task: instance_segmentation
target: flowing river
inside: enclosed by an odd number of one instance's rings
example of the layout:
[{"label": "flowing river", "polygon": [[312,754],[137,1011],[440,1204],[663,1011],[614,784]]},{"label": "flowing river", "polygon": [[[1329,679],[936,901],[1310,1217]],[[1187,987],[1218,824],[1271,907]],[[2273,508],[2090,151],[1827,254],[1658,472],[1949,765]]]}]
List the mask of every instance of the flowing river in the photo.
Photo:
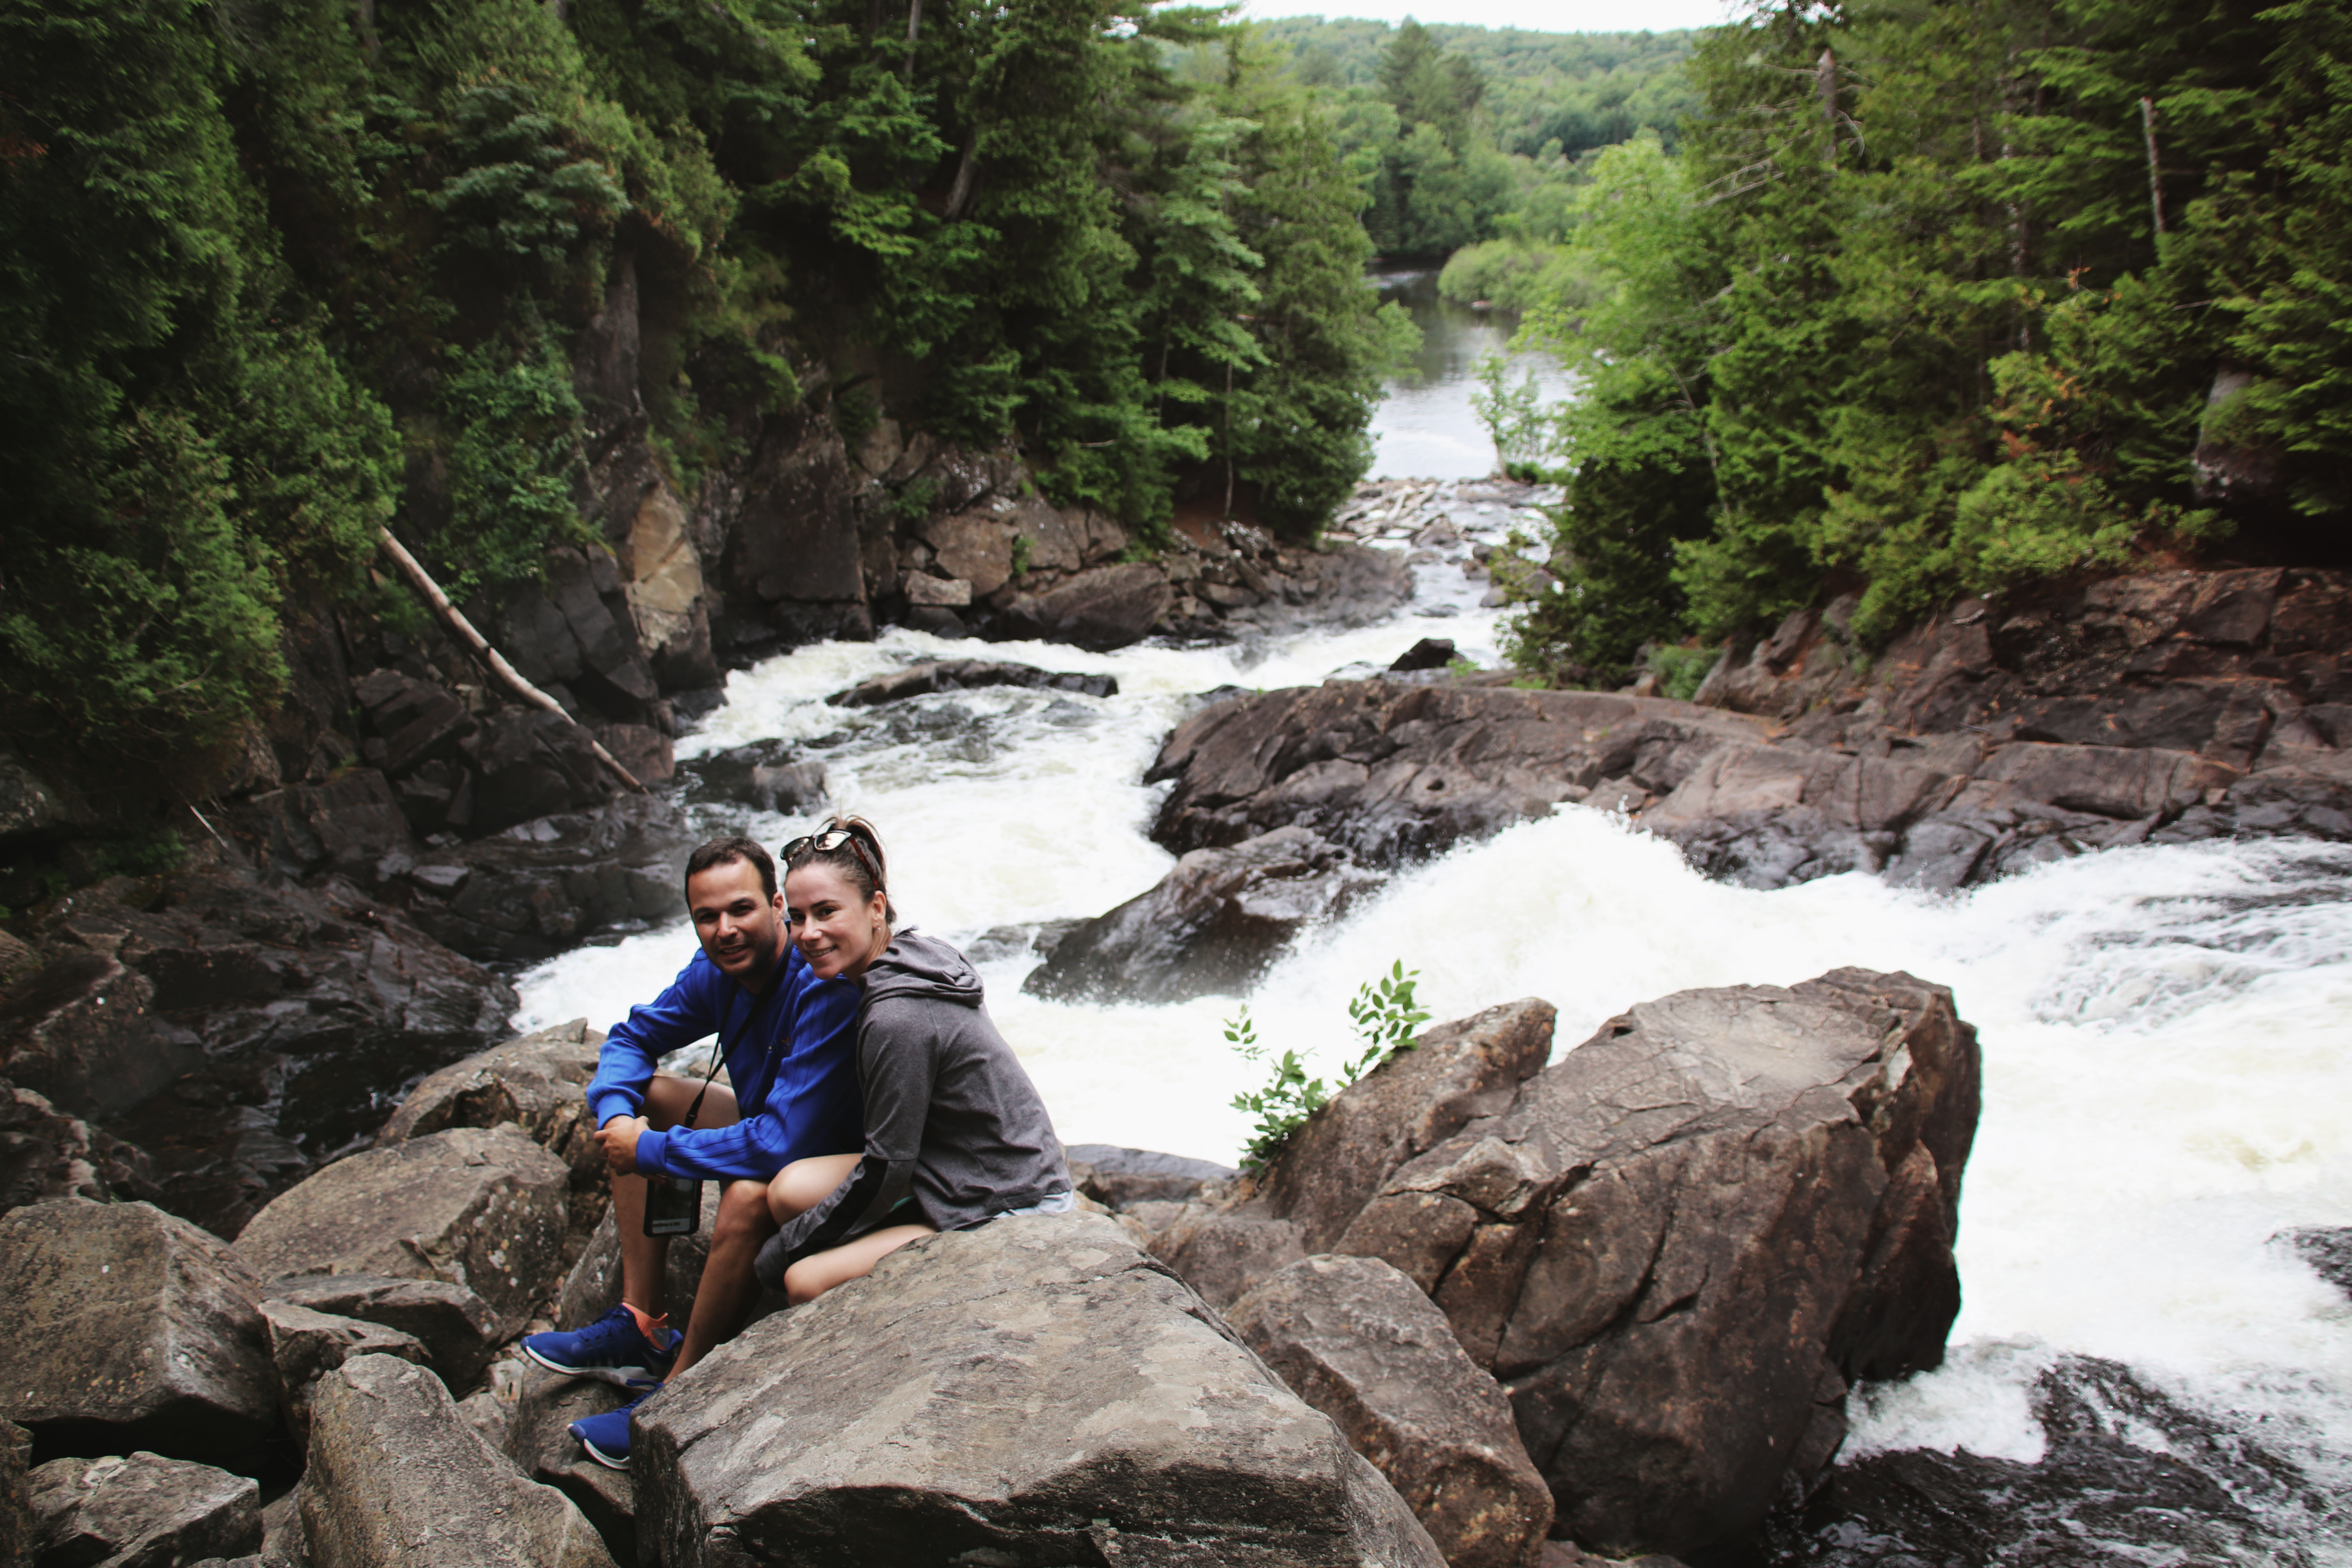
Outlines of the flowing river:
[{"label": "flowing river", "polygon": [[[1173,862],[1146,834],[1163,787],[1139,783],[1163,736],[1213,688],[1284,686],[1372,672],[1423,636],[1451,637],[1466,658],[1495,664],[1496,617],[1454,563],[1423,563],[1414,602],[1385,624],[1225,647],[1139,647],[1102,656],[1049,645],[993,645],[992,656],[1118,677],[1110,699],[1008,689],[939,694],[869,710],[825,707],[826,694],[907,662],[973,651],[900,628],[875,642],[810,647],[730,678],[727,704],[679,745],[682,758],[776,737],[827,765],[834,803],[875,819],[890,851],[893,897],[904,918],[972,950],[997,1019],[1042,1089],[1065,1141],[1122,1143],[1232,1162],[1247,1124],[1229,1100],[1265,1074],[1231,1051],[1221,1026],[1246,1001],[1261,1040],[1332,1067],[1349,1043],[1346,1005],[1358,985],[1402,958],[1440,1020],[1531,994],[1557,1004],[1562,1051],[1630,1004],[1690,986],[1798,982],[1841,964],[1907,971],[1950,985],[1983,1040],[1984,1113],[1965,1186],[1958,1251],[1966,1300],[1943,1370],[1858,1392],[1846,1458],[1910,1447],[2036,1461],[2050,1441],[2028,1405],[2034,1379],[2065,1356],[2106,1357],[2293,1475],[2292,1505],[2245,1499],[2287,1561],[2352,1565],[2340,1499],[2352,1490],[2352,1305],[2272,1237],[2290,1227],[2352,1222],[2352,848],[2301,840],[2125,848],[2045,867],[1957,898],[1905,891],[1858,873],[1768,893],[1713,884],[1621,818],[1572,805],[1397,877],[1382,897],[1311,934],[1250,995],[1158,1006],[1043,1002],[1021,994],[1040,925],[1096,915],[1150,887]],[[582,1016],[606,1026],[657,990],[694,951],[684,923],[578,949],[520,977],[527,1026]],[[803,828],[779,816],[704,810],[708,826],[740,826],[772,845]],[[2199,1562],[2135,1548],[2067,1562]],[[1501,507],[1462,507],[1491,537],[1506,524]],[[2159,1451],[2179,1437],[2151,1427],[2131,1440]]]}]

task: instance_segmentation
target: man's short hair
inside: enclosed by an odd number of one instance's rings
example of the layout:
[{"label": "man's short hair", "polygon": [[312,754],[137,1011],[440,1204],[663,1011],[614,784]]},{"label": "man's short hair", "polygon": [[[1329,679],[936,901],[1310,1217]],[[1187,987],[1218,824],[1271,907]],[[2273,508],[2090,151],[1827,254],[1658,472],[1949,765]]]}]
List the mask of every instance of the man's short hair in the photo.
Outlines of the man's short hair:
[{"label": "man's short hair", "polygon": [[688,885],[695,876],[716,866],[740,861],[751,863],[759,876],[764,894],[772,900],[778,891],[774,863],[769,852],[755,840],[741,835],[730,835],[709,840],[698,847],[688,857],[684,879]]}]

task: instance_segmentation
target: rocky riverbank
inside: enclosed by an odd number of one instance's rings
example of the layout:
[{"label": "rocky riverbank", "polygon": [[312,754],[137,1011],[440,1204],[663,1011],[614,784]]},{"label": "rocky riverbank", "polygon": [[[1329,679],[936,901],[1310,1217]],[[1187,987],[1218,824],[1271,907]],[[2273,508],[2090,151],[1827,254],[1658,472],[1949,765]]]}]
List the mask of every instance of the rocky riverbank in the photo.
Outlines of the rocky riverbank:
[{"label": "rocky riverbank", "polygon": [[[644,1407],[639,1464],[625,1475],[582,1464],[562,1425],[616,1394],[530,1369],[511,1343],[535,1324],[593,1319],[614,1298],[610,1224],[576,1100],[602,1037],[577,1022],[462,1061],[422,1082],[362,1152],[276,1196],[228,1243],[148,1205],[57,1196],[0,1216],[0,1282],[26,1330],[0,1350],[0,1415],[29,1435],[31,1468],[0,1476],[0,1533],[52,1552],[80,1539],[124,1560],[330,1565],[773,1562],[1228,1563],[1521,1568],[1738,1538],[1790,1487],[1801,1497],[1837,1446],[1845,1381],[1934,1364],[1955,1303],[1951,1213],[1975,1121],[1976,1051],[1946,992],[1906,977],[1842,972],[1804,986],[1685,994],[1643,1005],[1549,1068],[1551,1008],[1532,999],[1435,1029],[1339,1098],[1255,1179],[1127,1150],[1074,1150],[1091,1213],[1001,1223],[919,1243],[808,1308],[775,1310]],[[673,1248],[674,1313],[699,1281],[698,1248]],[[1691,1418],[1632,1442],[1639,1411],[1669,1407]]]},{"label": "rocky riverbank", "polygon": [[1150,776],[1172,781],[1152,836],[1184,858],[1159,887],[1065,936],[1027,988],[1049,995],[1090,992],[1160,999],[1239,988],[1268,965],[1296,931],[1361,895],[1394,868],[1570,803],[1612,810],[1680,847],[1709,876],[1763,889],[1857,869],[1932,889],[1965,888],[2052,858],[2123,845],[2278,835],[2352,839],[2352,577],[2331,572],[2245,571],[2122,577],[1998,606],[1969,600],[1935,616],[1872,660],[1844,640],[1841,605],[1792,617],[1772,638],[1725,653],[1692,702],[1642,694],[1518,689],[1507,674],[1463,677],[1438,669],[1231,697],[1202,708],[1168,737]]}]

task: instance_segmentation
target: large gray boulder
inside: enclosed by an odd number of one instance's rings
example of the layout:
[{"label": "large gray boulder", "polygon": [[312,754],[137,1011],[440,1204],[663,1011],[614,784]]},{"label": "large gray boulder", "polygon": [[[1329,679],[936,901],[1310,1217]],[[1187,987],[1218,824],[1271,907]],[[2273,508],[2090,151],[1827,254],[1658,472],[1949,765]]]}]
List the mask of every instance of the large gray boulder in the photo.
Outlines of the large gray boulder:
[{"label": "large gray boulder", "polygon": [[34,1552],[34,1524],[30,1503],[28,1473],[33,1442],[31,1432],[11,1422],[0,1421],[0,1568],[31,1568]]},{"label": "large gray boulder", "polygon": [[22,1207],[0,1218],[0,1300],[10,1306],[12,1331],[0,1339],[0,1415],[36,1431],[52,1453],[102,1455],[141,1446],[170,1455],[214,1458],[247,1452],[278,1426],[276,1379],[257,1304],[258,1281],[227,1245],[195,1226],[144,1203],[103,1204],[68,1197]]},{"label": "large gray boulder", "polygon": [[1092,995],[1153,1003],[1245,991],[1282,954],[1297,933],[1309,924],[1335,917],[1381,879],[1357,868],[1345,852],[1303,827],[1285,827],[1229,847],[1192,850],[1152,889],[1068,932],[1023,984],[1024,992],[1053,998]]},{"label": "large gray boulder", "polygon": [[[1004,636],[1067,642],[1096,650],[1115,649],[1141,640],[1155,629],[1174,602],[1174,593],[1163,573],[1141,563],[1099,567],[1081,572],[1038,594],[1020,594],[1007,608],[997,627]],[[982,593],[979,582],[974,580],[975,595]]]},{"label": "large gray boulder", "polygon": [[259,1305],[279,1384],[282,1410],[289,1431],[299,1444],[308,1441],[310,1392],[318,1379],[354,1355],[374,1353],[388,1354],[422,1363],[427,1359],[420,1342],[408,1333],[361,1320],[323,1313],[284,1300],[264,1297]]},{"label": "large gray boulder", "polygon": [[607,1173],[583,1089],[593,1078],[604,1033],[582,1017],[526,1035],[431,1074],[405,1097],[378,1136],[380,1147],[459,1127],[515,1126],[567,1164],[570,1173],[569,1227],[583,1231],[606,1204]]},{"label": "large gray boulder", "polygon": [[498,1346],[509,1336],[499,1314],[468,1288],[445,1281],[347,1273],[293,1277],[272,1281],[264,1288],[268,1298],[339,1320],[357,1320],[409,1337],[420,1345],[425,1361],[452,1390],[467,1390],[478,1381]]},{"label": "large gray boulder", "polygon": [[1438,1566],[1443,1559],[1395,1493],[1328,1423],[1280,1384],[1182,1285],[1151,1264],[1106,1216],[1076,1215],[1001,1221],[919,1241],[811,1305],[759,1322],[640,1406],[634,1461],[640,1535],[670,1568],[747,1563],[1050,1565],[1074,1563]]},{"label": "large gray boulder", "polygon": [[1308,1404],[1330,1417],[1356,1451],[1378,1468],[1412,1508],[1452,1568],[1535,1568],[1554,1512],[1551,1497],[1518,1437],[1509,1403],[1496,1380],[1464,1353],[1444,1315],[1412,1282],[1381,1259],[1318,1255],[1284,1268],[1236,1302],[1224,1315],[1234,1330]]},{"label": "large gray boulder", "polygon": [[1792,988],[1748,986],[1685,992],[1633,1008],[1524,1086],[1507,1111],[1478,1120],[1394,1173],[1332,1249],[1387,1259],[1435,1299],[1466,1351],[1509,1390],[1523,1439],[1553,1490],[1560,1522],[1584,1545],[1612,1552],[1692,1550],[1743,1534],[1787,1484],[1810,1485],[1842,1442],[1846,1384],[1936,1366],[1959,1300],[1953,1248],[1960,1181],[1979,1112],[1979,1051],[1947,989],[1904,975],[1843,969]]},{"label": "large gray boulder", "polygon": [[300,1508],[303,1532],[313,1568],[613,1568],[613,1561],[593,1526],[560,1491],[524,1479],[463,1419],[441,1383],[425,1370],[394,1357],[355,1357],[321,1380],[316,1392]]},{"label": "large gray boulder", "polygon": [[56,1459],[31,1471],[30,1494],[37,1548],[43,1563],[96,1564],[100,1568],[178,1568],[182,1564],[254,1552],[262,1545],[263,1529],[257,1481],[207,1466],[140,1451],[122,1457]]},{"label": "large gray boulder", "polygon": [[345,1272],[439,1280],[467,1287],[497,1311],[511,1333],[555,1285],[566,1219],[570,1169],[510,1123],[489,1129],[462,1127],[376,1148],[331,1164],[272,1201],[239,1234],[236,1248],[264,1279]]},{"label": "large gray boulder", "polygon": [[614,1409],[632,1396],[628,1392],[601,1381],[565,1377],[536,1371],[524,1373],[504,1434],[503,1449],[525,1476],[558,1489],[580,1509],[619,1561],[636,1560],[634,1481],[630,1471],[614,1469],[592,1459],[568,1428],[574,1421]]}]

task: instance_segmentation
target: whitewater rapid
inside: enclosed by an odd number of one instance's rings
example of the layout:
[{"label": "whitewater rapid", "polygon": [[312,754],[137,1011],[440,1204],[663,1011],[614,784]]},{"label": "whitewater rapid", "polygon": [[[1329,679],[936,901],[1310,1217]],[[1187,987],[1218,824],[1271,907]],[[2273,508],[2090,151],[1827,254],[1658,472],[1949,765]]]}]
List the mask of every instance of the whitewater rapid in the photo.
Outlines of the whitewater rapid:
[{"label": "whitewater rapid", "polygon": [[[730,679],[727,705],[679,747],[683,757],[782,736],[827,763],[835,805],[875,819],[890,850],[893,896],[905,920],[961,942],[993,931],[982,968],[993,1014],[1043,1091],[1066,1142],[1128,1144],[1231,1162],[1246,1129],[1229,1100],[1263,1075],[1227,1047],[1221,1026],[1247,1001],[1260,1040],[1332,1065],[1349,1046],[1346,1001],[1395,959],[1420,972],[1421,1000],[1441,1020],[1530,994],[1557,1005],[1561,1051],[1633,1003],[1692,986],[1795,983],[1840,965],[1904,971],[1949,985],[1984,1047],[1984,1112],[1964,1188],[1958,1251],[1965,1300],[1943,1371],[1860,1393],[1848,1455],[1923,1446],[2032,1460],[2043,1447],[2025,1392],[2036,1372],[2064,1352],[2107,1356],[2235,1425],[2253,1422],[2326,1487],[2352,1479],[2352,1307],[2271,1237],[2286,1227],[2352,1222],[2352,850],[2307,841],[2133,847],[2058,863],[1953,898],[1897,889],[1859,873],[1762,893],[1711,883],[1623,819],[1572,805],[1397,877],[1379,899],[1304,940],[1249,995],[1162,1006],[1041,1002],[1018,991],[1037,956],[1004,928],[1095,915],[1150,887],[1173,861],[1145,836],[1164,787],[1139,783],[1162,738],[1208,689],[1294,685],[1375,669],[1424,635],[1450,636],[1477,663],[1496,662],[1494,620],[1442,565],[1423,565],[1420,611],[1375,626],[1242,648],[1138,647],[1102,656],[1049,645],[992,645],[991,657],[1118,676],[1116,698],[993,689],[852,712],[823,706],[824,694],[916,659],[972,651],[908,632],[803,649]],[[607,1026],[660,986],[693,952],[684,923],[560,956],[520,978],[525,1026],[579,1016]],[[742,825],[772,844],[800,825],[751,813]],[[2322,1542],[2315,1561],[2352,1562]]]}]

